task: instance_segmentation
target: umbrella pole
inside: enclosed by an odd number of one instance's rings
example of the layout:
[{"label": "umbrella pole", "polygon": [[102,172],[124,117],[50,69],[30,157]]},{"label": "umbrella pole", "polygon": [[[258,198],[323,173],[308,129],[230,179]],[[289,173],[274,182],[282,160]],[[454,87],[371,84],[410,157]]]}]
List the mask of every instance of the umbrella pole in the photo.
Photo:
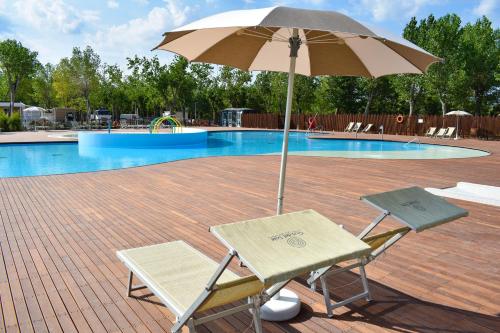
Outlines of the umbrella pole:
[{"label": "umbrella pole", "polygon": [[[300,47],[301,41],[298,35],[298,29],[294,28],[292,36],[289,40],[290,50],[290,65],[288,77],[287,97],[282,150],[279,183],[277,209],[277,215],[282,214],[283,206],[283,196],[285,185],[286,168],[288,152],[288,136],[290,125],[295,72],[297,54]],[[297,294],[292,291],[282,288],[286,283],[278,287],[278,291],[274,294],[270,300],[263,304],[260,310],[262,319],[269,321],[285,321],[295,317],[300,311],[300,300]]]},{"label": "umbrella pole", "polygon": [[294,28],[293,30],[293,34],[289,41],[290,45],[290,64],[288,76],[287,98],[284,128],[283,133],[283,140],[281,160],[279,182],[277,208],[277,215],[282,214],[283,206],[283,197],[285,185],[286,170],[288,153],[288,139],[290,124],[293,95],[295,73],[296,61],[298,51],[301,42],[298,36],[298,29]]}]

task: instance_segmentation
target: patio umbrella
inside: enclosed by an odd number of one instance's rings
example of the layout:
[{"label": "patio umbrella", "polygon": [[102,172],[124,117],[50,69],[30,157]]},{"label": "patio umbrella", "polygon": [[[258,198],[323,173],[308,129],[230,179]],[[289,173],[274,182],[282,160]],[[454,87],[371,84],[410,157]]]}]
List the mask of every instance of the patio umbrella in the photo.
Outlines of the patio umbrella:
[{"label": "patio umbrella", "polygon": [[[295,73],[311,76],[324,75],[378,77],[389,74],[404,73],[423,74],[432,63],[442,60],[406,40],[376,28],[365,25],[339,12],[301,9],[285,7],[272,7],[270,8],[232,11],[214,15],[191,23],[164,34],[164,39],[155,49],[167,50],[183,56],[189,61],[210,63],[231,66],[247,71],[257,71],[261,70],[285,72],[289,74],[278,193],[277,214],[282,214],[288,147],[288,136],[292,106],[293,88]],[[289,62],[285,61],[289,56]]]},{"label": "patio umbrella", "polygon": [[455,115],[456,117],[456,135],[455,140],[458,140],[459,126],[459,117],[462,116],[471,116],[473,115],[465,111],[459,110],[454,110],[456,111],[451,111],[445,114],[446,115]]}]

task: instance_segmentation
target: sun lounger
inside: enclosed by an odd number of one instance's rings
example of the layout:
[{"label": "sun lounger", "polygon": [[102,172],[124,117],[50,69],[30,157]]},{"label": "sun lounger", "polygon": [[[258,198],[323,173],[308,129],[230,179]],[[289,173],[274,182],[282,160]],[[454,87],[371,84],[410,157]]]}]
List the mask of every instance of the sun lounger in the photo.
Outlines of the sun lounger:
[{"label": "sun lounger", "polygon": [[356,133],[359,132],[360,128],[361,130],[362,122],[357,122],[353,127],[351,131],[352,132]]},{"label": "sun lounger", "polygon": [[352,129],[354,125],[354,122],[349,122],[349,123],[345,129],[344,132],[350,132]]},{"label": "sun lounger", "polygon": [[437,128],[435,127],[430,127],[426,133],[425,134],[426,137],[431,137],[435,135]]},{"label": "sun lounger", "polygon": [[[357,262],[345,267],[340,268],[333,266],[327,266],[311,273],[308,283],[315,289],[315,282],[320,279],[323,291],[328,316],[333,317],[333,309],[346,305],[362,298],[371,299],[370,293],[364,267],[376,258],[412,230],[417,233],[468,215],[467,211],[446,201],[440,197],[434,195],[417,186],[373,195],[364,196],[360,199],[381,211],[380,215],[357,236],[357,237],[372,248],[368,256],[358,257]],[[326,276],[353,269],[357,267],[360,269],[361,280],[363,287],[363,292],[335,304],[331,304]],[[387,216],[391,216],[404,226],[393,230],[370,236],[369,235]]]},{"label": "sun lounger", "polygon": [[448,128],[444,135],[443,134],[443,138],[451,138],[453,135],[456,129],[455,127],[448,127]]},{"label": "sun lounger", "polygon": [[373,124],[369,124],[361,131],[364,133],[368,133],[371,129],[373,126]]},{"label": "sun lounger", "polygon": [[447,128],[441,128],[435,135],[434,137],[437,138],[443,138],[447,130]]},{"label": "sun lounger", "polygon": [[[242,222],[211,227],[210,231],[228,248],[228,253],[219,264],[182,241],[178,241],[132,249],[117,251],[117,256],[128,268],[130,272],[127,291],[127,297],[131,292],[148,287],[176,316],[176,322],[172,328],[171,332],[179,332],[185,324],[193,333],[196,326],[228,315],[247,310],[252,310],[255,330],[261,333],[260,308],[261,302],[267,301],[291,279],[308,272],[343,261],[367,255],[371,249],[368,245],[315,211],[308,210]],[[226,268],[236,256],[254,275],[241,278]],[[200,317],[201,312],[239,301],[250,297],[250,302],[212,314]],[[145,285],[135,286],[131,285],[135,275]],[[279,286],[270,293],[264,289],[271,286]]]},{"label": "sun lounger", "polygon": [[[227,257],[223,260],[223,264],[219,265],[214,261],[182,241],[176,241],[167,243],[120,251],[116,252],[118,257],[130,270],[127,293],[130,298],[132,292],[146,287],[156,295],[177,317],[177,322],[172,328],[172,332],[179,332],[183,325],[187,325],[191,332],[195,332],[195,326],[235,313],[252,309],[256,331],[261,333],[261,325],[259,316],[260,302],[259,294],[264,290],[264,284],[254,276],[240,277],[226,269],[228,262]],[[231,309],[200,317],[194,318],[194,316],[205,311],[241,300],[245,300],[249,297],[249,302]],[[140,286],[132,286],[134,275],[145,284]]]}]

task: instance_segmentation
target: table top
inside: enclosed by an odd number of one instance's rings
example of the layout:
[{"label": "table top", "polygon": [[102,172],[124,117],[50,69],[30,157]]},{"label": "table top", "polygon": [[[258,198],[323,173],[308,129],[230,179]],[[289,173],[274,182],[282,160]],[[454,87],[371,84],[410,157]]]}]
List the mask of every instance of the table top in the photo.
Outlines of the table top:
[{"label": "table top", "polygon": [[330,266],[343,261],[362,257],[370,253],[370,247],[365,243],[327,218],[311,209],[297,212],[269,217],[211,227],[210,231],[227,247],[236,251],[240,259],[266,286],[291,279],[299,275],[324,267]]}]

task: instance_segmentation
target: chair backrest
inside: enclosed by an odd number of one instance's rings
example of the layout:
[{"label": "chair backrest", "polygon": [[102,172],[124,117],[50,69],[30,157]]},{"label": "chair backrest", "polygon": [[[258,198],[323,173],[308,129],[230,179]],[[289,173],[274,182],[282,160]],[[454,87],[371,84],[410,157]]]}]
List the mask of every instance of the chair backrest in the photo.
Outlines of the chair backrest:
[{"label": "chair backrest", "polygon": [[364,128],[363,132],[368,132],[371,128],[373,125],[374,124],[369,124]]},{"label": "chair backrest", "polygon": [[442,128],[436,133],[436,137],[440,137],[444,136],[447,130],[447,128]]},{"label": "chair backrest", "polygon": [[355,132],[359,131],[360,127],[361,129],[362,123],[363,122],[357,122],[353,128],[352,131],[356,131]]},{"label": "chair backrest", "polygon": [[426,135],[430,136],[434,135],[434,132],[435,134],[437,128],[435,127],[430,127],[427,132]]},{"label": "chair backrest", "polygon": [[377,194],[364,196],[360,198],[369,203],[380,210],[388,212],[397,220],[403,224],[418,232],[443,224],[468,215],[468,211],[450,203],[438,196],[432,194],[419,187],[412,187],[401,189]]},{"label": "chair backrest", "polygon": [[454,132],[456,128],[454,127],[449,127],[446,132],[445,135],[446,136],[451,136]]},{"label": "chair backrest", "polygon": [[354,122],[349,122],[349,123],[346,128],[345,131],[350,131],[354,125]]},{"label": "chair backrest", "polygon": [[265,289],[264,285],[255,275],[251,275],[225,283],[215,285],[214,290],[195,312],[201,312],[216,307],[226,305],[246,298],[252,296],[257,295]]}]

